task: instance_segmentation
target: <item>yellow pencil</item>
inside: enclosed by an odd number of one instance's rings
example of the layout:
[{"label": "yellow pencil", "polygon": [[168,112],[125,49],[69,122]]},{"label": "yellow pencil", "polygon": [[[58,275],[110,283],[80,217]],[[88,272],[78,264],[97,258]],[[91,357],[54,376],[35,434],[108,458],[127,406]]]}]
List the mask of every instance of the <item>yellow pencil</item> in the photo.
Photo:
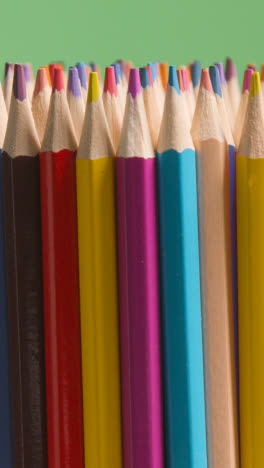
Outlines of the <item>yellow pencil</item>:
[{"label": "yellow pencil", "polygon": [[80,293],[83,393],[85,468],[122,468],[121,434],[121,411],[119,357],[119,332],[117,286],[115,206],[114,177],[114,152],[100,94],[97,73],[91,72],[90,77],[88,99],[82,135],[76,161],[79,255]]},{"label": "yellow pencil", "polygon": [[238,275],[239,323],[239,363],[240,385],[240,421],[241,443],[241,468],[247,468],[251,467],[258,468],[263,467],[264,377],[264,312],[264,289],[263,282],[264,260],[264,112],[259,74],[256,72],[252,74],[247,111],[237,159],[237,209]]}]

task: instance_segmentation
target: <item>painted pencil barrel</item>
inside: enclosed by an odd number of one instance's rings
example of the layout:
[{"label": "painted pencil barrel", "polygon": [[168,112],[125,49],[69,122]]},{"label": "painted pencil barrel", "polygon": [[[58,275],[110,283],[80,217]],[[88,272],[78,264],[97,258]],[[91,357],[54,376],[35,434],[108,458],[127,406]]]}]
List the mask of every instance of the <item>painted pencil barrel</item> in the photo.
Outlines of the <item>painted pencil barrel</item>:
[{"label": "painted pencil barrel", "polygon": [[234,146],[229,144],[228,147],[229,176],[229,196],[230,218],[231,251],[232,269],[232,277],[233,299],[234,328],[235,350],[235,359],[236,381],[237,404],[238,416],[238,429],[239,427],[239,362],[238,339],[238,301],[237,278],[237,224],[236,201],[236,150]]},{"label": "painted pencil barrel", "polygon": [[43,309],[42,280],[40,204],[39,181],[39,157],[18,156],[13,159],[4,151],[2,155],[3,174],[7,275],[9,327],[12,414],[13,442],[13,467],[18,468],[24,466],[28,468],[46,468],[47,464],[46,441],[45,369],[44,356]]},{"label": "painted pencil barrel", "polygon": [[195,150],[187,149],[179,153],[173,149],[157,155],[158,169],[158,183],[159,209],[162,309],[163,354],[164,396],[166,446],[166,459],[168,468],[185,467],[205,468],[207,465],[204,391],[202,328],[200,285],[198,228]]},{"label": "painted pencil barrel", "polygon": [[0,445],[1,462],[5,468],[13,468],[12,426],[11,403],[10,371],[9,348],[8,310],[7,299],[6,261],[5,248],[4,215],[3,185],[2,172],[2,160],[1,149],[0,152],[0,285],[1,289],[0,294],[0,375]]},{"label": "painted pencil barrel", "polygon": [[159,302],[158,253],[156,200],[156,158],[142,158],[132,157],[124,158],[117,156],[116,161],[118,239],[119,279],[120,334],[121,340],[122,407],[123,411],[123,434],[124,468],[163,468],[163,429],[161,384]]},{"label": "painted pencil barrel", "polygon": [[83,400],[85,466],[96,468],[122,468],[121,403],[120,392],[119,335],[116,245],[115,209],[114,167],[114,159],[110,157],[103,157],[96,159],[76,158],[79,257],[80,295],[82,356]]},{"label": "painted pencil barrel", "polygon": [[199,230],[202,312],[203,318],[203,339],[206,399],[206,413],[208,460],[209,466],[219,467],[224,466],[237,467],[238,460],[237,439],[237,414],[235,384],[234,343],[231,256],[231,249],[229,215],[228,158],[226,143],[217,141],[213,138],[200,142],[200,149],[197,153],[197,171]]},{"label": "painted pencil barrel", "polygon": [[53,468],[83,468],[83,438],[80,340],[78,270],[78,252],[75,165],[75,152],[68,150],[62,150],[57,153],[49,152],[40,153],[41,193],[42,236],[43,262],[44,308],[46,375],[48,447],[49,467]]},{"label": "painted pencil barrel", "polygon": [[264,201],[264,158],[251,158],[240,154],[237,159],[237,225],[238,247],[238,293],[239,315],[239,368],[240,390],[240,426],[241,448],[241,468],[252,466],[259,468],[263,465],[263,428],[264,406],[263,402],[264,382],[263,362],[264,348],[264,318],[263,314],[264,302],[263,276],[264,262],[264,249],[263,245],[264,231],[263,211]]}]

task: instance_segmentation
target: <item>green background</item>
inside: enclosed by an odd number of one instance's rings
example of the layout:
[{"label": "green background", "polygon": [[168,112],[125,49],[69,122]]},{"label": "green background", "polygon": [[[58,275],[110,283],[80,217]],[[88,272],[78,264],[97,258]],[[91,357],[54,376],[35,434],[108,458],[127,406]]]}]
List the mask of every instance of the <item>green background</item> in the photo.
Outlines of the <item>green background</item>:
[{"label": "green background", "polygon": [[32,61],[34,68],[54,60],[64,60],[69,67],[79,60],[96,61],[103,67],[120,57],[132,60],[136,66],[144,65],[149,60],[165,60],[177,66],[199,57],[205,67],[216,61],[224,60],[226,55],[232,56],[237,63],[241,78],[243,68],[248,61],[253,61],[259,64],[264,59],[263,44],[261,31],[263,26],[263,7],[260,1],[254,3],[254,12],[249,1],[225,0],[221,3],[205,1],[165,1],[135,0],[131,2],[116,0],[85,1],[81,0],[58,0],[38,3],[34,0],[2,2],[1,9],[1,56],[3,62],[8,60],[18,62]]}]

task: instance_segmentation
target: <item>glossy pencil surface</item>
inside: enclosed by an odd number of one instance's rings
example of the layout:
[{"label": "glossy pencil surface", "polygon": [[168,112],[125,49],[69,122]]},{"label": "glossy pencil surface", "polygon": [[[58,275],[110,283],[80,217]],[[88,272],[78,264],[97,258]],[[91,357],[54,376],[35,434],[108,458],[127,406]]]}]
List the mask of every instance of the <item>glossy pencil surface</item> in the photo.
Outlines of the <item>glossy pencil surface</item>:
[{"label": "glossy pencil surface", "polygon": [[163,451],[161,376],[160,351],[158,252],[157,223],[156,188],[156,162],[151,144],[140,86],[139,73],[137,69],[131,69],[124,122],[116,162],[118,241],[119,275],[119,295],[121,350],[122,398],[124,468],[144,467],[149,468],[160,468],[164,466]]},{"label": "glossy pencil surface", "polygon": [[24,466],[30,468],[45,468],[47,464],[46,424],[45,383],[43,319],[42,272],[40,206],[39,157],[39,143],[33,119],[27,99],[25,78],[22,65],[16,65],[15,70],[9,117],[3,151],[2,158],[5,222],[6,256],[8,297],[10,359],[13,439],[13,467],[18,468]]},{"label": "glossy pencil surface", "polygon": [[75,155],[77,145],[64,87],[62,70],[56,67],[53,82],[53,89],[46,129],[40,155],[41,197],[43,268],[44,302],[45,340],[48,434],[48,447],[49,467],[53,468],[84,468],[83,449],[82,399],[81,376],[80,339],[77,228],[76,191],[75,168]]},{"label": "glossy pencil surface", "polygon": [[114,151],[100,93],[97,73],[91,71],[90,76],[87,107],[84,126],[76,161],[79,253],[81,328],[82,344],[83,409],[84,419],[84,439],[85,465],[100,468],[108,467],[122,468],[122,460],[121,404],[119,350],[119,330],[117,278],[115,209],[114,166]]},{"label": "glossy pencil surface", "polygon": [[163,355],[165,426],[165,446],[167,467],[174,468],[179,466],[198,467],[207,467],[203,361],[202,328],[200,288],[199,257],[195,154],[189,126],[189,118],[184,98],[180,93],[175,67],[170,67],[164,113],[159,140],[157,157],[161,268]]}]

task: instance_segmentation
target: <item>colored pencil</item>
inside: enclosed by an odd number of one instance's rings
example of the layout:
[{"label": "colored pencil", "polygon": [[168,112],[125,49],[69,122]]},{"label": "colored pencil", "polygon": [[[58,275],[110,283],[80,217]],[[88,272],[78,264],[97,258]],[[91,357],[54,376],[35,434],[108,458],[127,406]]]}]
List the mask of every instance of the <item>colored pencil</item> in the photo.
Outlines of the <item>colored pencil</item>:
[{"label": "colored pencil", "polygon": [[50,63],[49,66],[49,72],[50,76],[51,86],[53,85],[54,76],[55,72],[55,69],[58,67],[56,63]]},{"label": "colored pencil", "polygon": [[115,72],[116,86],[117,90],[117,94],[121,109],[122,121],[123,119],[125,108],[125,99],[124,88],[121,81],[121,74],[120,67],[119,63],[113,63],[112,65],[114,68]]},{"label": "colored pencil", "polygon": [[257,67],[255,63],[248,63],[247,66],[247,68],[249,68],[253,70],[253,72],[256,71],[258,71]]},{"label": "colored pencil", "polygon": [[4,219],[3,181],[2,172],[2,155],[1,155],[7,124],[7,112],[1,85],[0,83],[0,283],[1,287],[0,294],[0,354],[1,358],[0,363],[0,412],[1,416],[0,423],[0,444],[1,464],[6,468],[13,468],[12,425],[11,402],[10,371],[9,352],[8,312],[7,300],[6,267],[5,240]]},{"label": "colored pencil", "polygon": [[153,90],[153,84],[151,84],[149,77],[149,72],[147,67],[142,67],[144,68],[140,68],[140,76],[142,91],[146,114],[149,126],[149,129],[151,137],[153,148],[157,149],[158,140],[162,116],[160,103],[157,95]]},{"label": "colored pencil", "polygon": [[240,96],[240,91],[238,79],[236,66],[232,59],[229,56],[226,61],[226,70],[225,70],[228,93],[229,93],[230,104],[232,108],[234,119],[236,118],[239,106],[240,100],[241,94]]},{"label": "colored pencil", "polygon": [[232,283],[233,295],[232,293],[233,303],[235,354],[236,384],[236,397],[238,416],[238,429],[239,427],[239,367],[238,344],[238,302],[237,279],[237,237],[236,202],[236,149],[229,122],[222,94],[218,70],[216,66],[210,66],[209,71],[212,85],[215,96],[220,119],[222,129],[224,133],[225,139],[228,145],[228,167],[229,189],[230,230],[231,240],[232,279]]},{"label": "colored pencil", "polygon": [[111,467],[122,468],[122,448],[120,381],[119,346],[119,331],[117,279],[115,211],[114,152],[102,102],[97,73],[92,71],[90,78],[87,105],[83,130],[76,161],[77,177],[78,223],[81,321],[84,432],[85,466],[97,468]]},{"label": "colored pencil", "polygon": [[161,62],[160,65],[160,72],[161,80],[164,91],[166,91],[167,87],[168,79],[168,74],[169,70],[168,63],[166,62]]},{"label": "colored pencil", "polygon": [[234,139],[237,149],[239,146],[240,140],[243,127],[247,108],[248,103],[249,91],[250,87],[251,77],[253,73],[253,69],[246,69],[244,73],[244,76],[242,89],[242,93],[240,101],[239,109],[237,113],[237,116],[234,128],[234,133],[233,131]]},{"label": "colored pencil", "polygon": [[192,65],[191,66],[191,75],[194,93],[195,98],[196,100],[198,95],[200,82],[201,72],[201,63],[198,61],[194,61]]},{"label": "colored pencil", "polygon": [[182,77],[183,95],[184,93],[185,97],[187,106],[187,108],[189,115],[190,123],[192,120],[195,108],[195,102],[193,94],[194,93],[190,90],[188,77],[186,69],[182,69],[180,70]]},{"label": "colored pencil", "polygon": [[103,100],[104,108],[106,116],[110,131],[115,153],[116,154],[117,149],[119,142],[122,124],[122,114],[120,104],[118,100],[116,85],[114,67],[106,67],[105,72],[105,76],[103,96]]},{"label": "colored pencil", "polygon": [[158,246],[156,194],[156,161],[152,147],[142,96],[138,69],[131,69],[128,90],[125,116],[116,161],[117,214],[118,224],[119,297],[121,350],[122,400],[124,468],[160,468],[164,466],[163,455],[163,429],[161,384],[159,303]]},{"label": "colored pencil", "polygon": [[34,89],[34,82],[32,82],[31,75],[31,70],[28,62],[23,64],[25,78],[26,82],[27,94],[29,102],[31,103]]},{"label": "colored pencil", "polygon": [[77,141],[79,143],[81,135],[83,124],[85,110],[85,106],[83,96],[81,90],[80,82],[77,67],[70,67],[69,69],[67,89],[67,96],[69,107],[71,114],[75,130]]},{"label": "colored pencil", "polygon": [[37,74],[35,87],[32,99],[32,112],[40,142],[42,142],[45,130],[47,119],[49,107],[51,90],[48,81],[47,74],[45,68],[41,67],[38,71]]},{"label": "colored pencil", "polygon": [[13,80],[14,70],[14,66],[12,62],[6,62],[5,65],[4,81],[3,86],[3,93],[7,110],[7,113],[9,113],[10,104],[12,92]]},{"label": "colored pencil", "polygon": [[226,83],[226,81],[223,64],[222,62],[217,62],[215,65],[217,66],[219,74],[221,89],[224,101],[231,128],[232,131],[233,129],[235,116],[234,115],[232,107],[231,107],[229,95]]},{"label": "colored pencil", "polygon": [[41,204],[44,301],[46,376],[47,418],[48,440],[48,456],[49,468],[84,468],[83,454],[82,394],[81,383],[80,324],[79,309],[77,222],[75,160],[77,142],[64,88],[62,69],[57,67],[54,71],[53,88],[46,128],[40,154]]},{"label": "colored pencil", "polygon": [[203,68],[202,73],[199,93],[191,131],[196,150],[199,232],[202,310],[203,322],[203,336],[206,410],[208,465],[216,468],[226,466],[238,468],[237,411],[236,402],[235,381],[234,338],[233,313],[231,252],[228,162],[227,144],[222,130],[216,102],[212,87],[208,70]]},{"label": "colored pencil", "polygon": [[166,449],[166,467],[173,468],[181,466],[203,468],[207,466],[203,363],[202,327],[200,288],[198,229],[195,152],[190,132],[189,116],[185,101],[179,90],[176,69],[173,65],[169,69],[169,79],[157,152],[159,209],[162,304],[163,356],[164,380],[164,394]]},{"label": "colored pencil", "polygon": [[13,88],[6,134],[3,147],[2,161],[5,224],[6,258],[8,301],[11,387],[13,444],[13,467],[42,468],[47,468],[46,434],[45,381],[43,313],[40,203],[39,158],[39,142],[26,92],[26,86],[23,65],[15,64]]},{"label": "colored pencil", "polygon": [[261,467],[263,463],[263,427],[264,405],[263,401],[264,383],[264,375],[262,362],[264,350],[264,342],[263,338],[264,328],[263,314],[264,298],[263,279],[264,257],[263,243],[264,229],[263,214],[264,192],[264,119],[263,98],[260,81],[259,74],[254,72],[251,79],[250,91],[246,116],[241,138],[237,159],[237,215],[238,237],[238,270],[239,314],[239,353],[240,403],[241,464],[242,468],[251,467]]},{"label": "colored pencil", "polygon": [[77,63],[76,64],[76,69],[77,67],[80,82],[82,95],[83,96],[84,104],[86,105],[88,89],[87,84],[87,77],[86,73],[85,64],[84,62],[79,62]]}]

